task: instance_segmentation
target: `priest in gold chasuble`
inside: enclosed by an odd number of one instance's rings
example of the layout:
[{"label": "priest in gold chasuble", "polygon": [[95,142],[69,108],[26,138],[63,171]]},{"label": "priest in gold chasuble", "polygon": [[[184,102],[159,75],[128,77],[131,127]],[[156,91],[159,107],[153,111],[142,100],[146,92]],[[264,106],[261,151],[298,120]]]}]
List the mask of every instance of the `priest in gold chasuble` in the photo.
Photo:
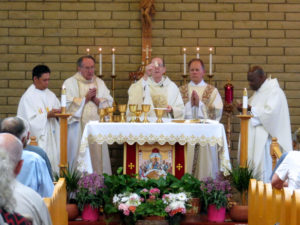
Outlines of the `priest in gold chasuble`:
[{"label": "priest in gold chasuble", "polygon": [[[180,91],[185,105],[185,110],[184,115],[185,119],[197,119],[202,118],[220,121],[222,116],[223,104],[222,99],[217,89],[213,86],[206,83],[203,79],[205,73],[204,62],[200,59],[192,59],[188,64],[190,76],[191,81],[187,84],[180,87]],[[187,158],[187,162],[189,162],[187,167],[187,171],[192,174],[196,177],[200,179],[210,176],[214,177],[217,172],[219,171],[218,166],[218,154],[217,147],[211,148],[204,146],[197,145],[194,147],[188,144]]]},{"label": "priest in gold chasuble", "polygon": [[[166,108],[165,118],[172,118],[179,119],[183,118],[184,104],[178,88],[176,84],[169,79],[168,77],[163,75],[166,70],[163,60],[160,58],[153,58],[151,64],[147,65],[145,73],[142,79],[135,83],[131,85],[128,91],[129,98],[128,100],[128,104],[137,104],[139,109],[141,104],[151,104],[151,109],[147,116],[154,118],[156,117],[154,110],[154,108]],[[127,116],[130,116],[131,114],[128,109]]]},{"label": "priest in gold chasuble", "polygon": [[[101,79],[95,76],[94,71],[95,59],[91,56],[83,56],[77,60],[78,71],[76,74],[66,80],[63,85],[66,89],[67,101],[67,112],[72,114],[72,116],[69,120],[68,149],[68,162],[78,161],[78,166],[80,170],[84,170],[84,161],[81,161],[82,157],[78,157],[80,153],[79,148],[82,133],[86,124],[90,121],[99,121],[98,108],[101,103],[107,104],[107,106],[112,105],[113,99],[110,94],[109,90]],[[102,144],[102,154],[100,146],[89,146],[93,168],[94,171],[98,173],[106,173],[111,174],[111,167],[107,144]]]}]

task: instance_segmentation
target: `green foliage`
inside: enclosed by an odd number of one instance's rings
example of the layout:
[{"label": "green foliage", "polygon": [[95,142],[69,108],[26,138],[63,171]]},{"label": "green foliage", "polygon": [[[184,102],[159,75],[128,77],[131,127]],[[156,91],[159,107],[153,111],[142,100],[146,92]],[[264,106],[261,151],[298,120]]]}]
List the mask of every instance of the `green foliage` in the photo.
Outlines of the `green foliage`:
[{"label": "green foliage", "polygon": [[179,183],[181,189],[184,189],[181,191],[184,191],[190,193],[193,198],[201,198],[202,194],[202,192],[200,188],[200,186],[202,182],[196,178],[194,177],[190,174],[186,173],[181,179]]},{"label": "green foliage", "polygon": [[67,201],[69,202],[75,199],[75,193],[78,188],[78,182],[82,175],[82,173],[78,170],[75,168],[67,166],[66,170],[62,170],[61,174],[55,173],[54,176],[55,181],[58,181],[59,178],[65,178],[66,183],[67,197]]},{"label": "green foliage", "polygon": [[149,200],[143,203],[137,207],[135,213],[137,217],[158,216],[165,217],[167,216],[166,210],[165,212],[166,205],[163,201],[162,199],[157,199],[155,200]]},{"label": "green foliage", "polygon": [[99,206],[101,206],[103,202],[102,197],[102,192],[101,190],[97,190],[96,194],[91,193],[88,189],[84,188],[79,188],[79,190],[77,194],[76,195],[76,199],[78,203],[78,208],[81,210],[83,210],[85,204],[89,204],[93,207],[91,208],[99,208]]},{"label": "green foliage", "polygon": [[227,171],[229,172],[229,179],[232,185],[233,186],[241,193],[248,190],[248,188],[250,180],[251,179],[255,177],[254,174],[254,169],[247,166],[246,167],[234,166],[231,171]]}]

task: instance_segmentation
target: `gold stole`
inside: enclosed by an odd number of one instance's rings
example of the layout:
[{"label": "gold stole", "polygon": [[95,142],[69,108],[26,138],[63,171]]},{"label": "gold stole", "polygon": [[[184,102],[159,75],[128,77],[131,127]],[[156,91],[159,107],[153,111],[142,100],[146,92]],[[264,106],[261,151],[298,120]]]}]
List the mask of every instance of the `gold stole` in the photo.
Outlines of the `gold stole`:
[{"label": "gold stole", "polygon": [[[84,128],[86,124],[87,123],[92,120],[99,120],[98,109],[97,105],[94,102],[90,101],[89,102],[85,104],[82,115],[81,119],[82,123],[82,128]],[[90,88],[92,88],[96,87],[97,90],[98,90],[98,86],[96,80],[95,76],[92,81],[87,81],[83,76],[79,74],[75,76],[76,79],[78,84],[79,94],[79,98],[84,98]],[[97,93],[96,97],[98,95],[98,91],[97,92]]]}]

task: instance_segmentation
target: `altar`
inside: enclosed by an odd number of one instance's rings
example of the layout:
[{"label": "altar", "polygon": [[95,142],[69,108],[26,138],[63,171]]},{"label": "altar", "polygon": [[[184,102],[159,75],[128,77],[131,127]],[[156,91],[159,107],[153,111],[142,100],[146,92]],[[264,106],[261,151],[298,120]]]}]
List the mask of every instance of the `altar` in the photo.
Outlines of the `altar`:
[{"label": "altar", "polygon": [[[145,157],[141,156],[141,150],[145,149],[144,153],[149,159],[151,154],[158,153],[159,157],[164,157],[164,166],[168,165],[166,170],[174,174],[175,176],[180,177],[187,171],[188,165],[193,165],[193,157],[188,156],[189,151],[196,145],[200,146],[201,151],[215,151],[212,157],[203,160],[212,160],[214,165],[213,172],[209,171],[207,175],[211,175],[215,176],[217,171],[222,171],[226,173],[231,167],[224,126],[219,123],[206,124],[198,123],[174,123],[172,122],[160,123],[100,123],[97,121],[91,121],[86,126],[83,133],[80,148],[77,159],[77,166],[80,171],[86,171],[90,173],[95,171],[95,162],[93,162],[93,154],[89,148],[93,145],[100,145],[104,143],[111,144],[115,143],[124,144],[124,153],[123,160],[124,172],[128,174],[139,174],[141,177],[141,170],[143,166],[146,166]],[[154,144],[157,146],[166,146],[165,150],[160,147],[148,147]],[[175,148],[174,155],[170,155],[171,148]],[[101,161],[96,163],[103,165],[103,157],[100,157]],[[172,159],[172,166],[169,164]]]}]

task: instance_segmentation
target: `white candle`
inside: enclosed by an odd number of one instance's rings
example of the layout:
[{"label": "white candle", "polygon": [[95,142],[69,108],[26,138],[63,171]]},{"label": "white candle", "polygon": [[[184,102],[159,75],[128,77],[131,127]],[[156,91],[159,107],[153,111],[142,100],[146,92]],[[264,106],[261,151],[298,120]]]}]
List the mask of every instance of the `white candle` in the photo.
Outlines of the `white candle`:
[{"label": "white candle", "polygon": [[115,48],[112,48],[112,75],[115,75]]},{"label": "white candle", "polygon": [[211,76],[212,72],[212,48],[210,48],[209,51],[210,51],[209,60],[209,73]]},{"label": "white candle", "polygon": [[196,48],[197,52],[196,57],[198,60],[200,57],[200,53],[199,55],[200,48],[198,47]]},{"label": "white candle", "polygon": [[186,74],[186,48],[183,48],[183,68],[184,72],[183,72],[185,76]]},{"label": "white candle", "polygon": [[62,86],[61,102],[61,107],[66,107],[66,91],[65,86]]},{"label": "white candle", "polygon": [[102,48],[99,48],[99,53],[100,51],[99,56],[99,75],[102,75]]},{"label": "white candle", "polygon": [[90,49],[88,48],[85,50],[87,51],[87,55],[90,55]]},{"label": "white candle", "polygon": [[244,88],[243,95],[243,104],[242,108],[245,109],[249,108],[248,107],[248,101],[247,90],[248,89]]}]

